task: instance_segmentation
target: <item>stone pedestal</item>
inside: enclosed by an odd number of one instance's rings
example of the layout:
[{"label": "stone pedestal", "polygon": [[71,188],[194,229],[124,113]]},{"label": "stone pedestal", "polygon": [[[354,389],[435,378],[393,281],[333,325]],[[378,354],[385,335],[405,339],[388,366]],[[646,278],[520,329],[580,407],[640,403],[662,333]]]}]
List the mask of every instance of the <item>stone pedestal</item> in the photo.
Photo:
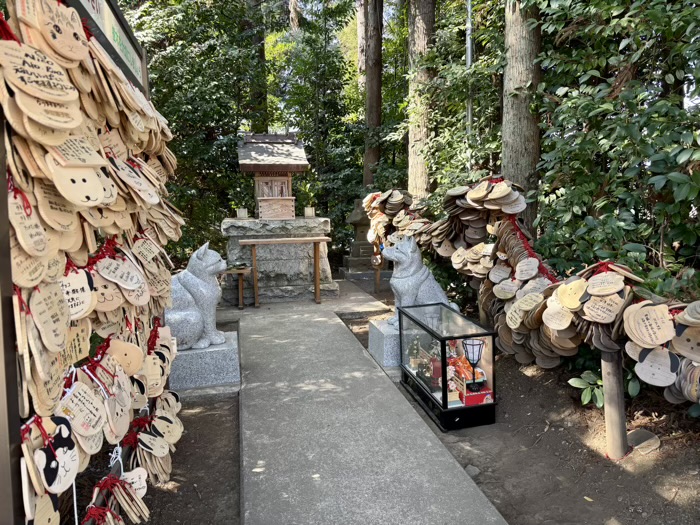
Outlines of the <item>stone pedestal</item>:
[{"label": "stone pedestal", "polygon": [[205,349],[189,349],[179,351],[173,363],[169,381],[169,385],[172,390],[179,391],[200,388],[223,386],[240,385],[240,367],[237,332],[225,332],[226,340],[223,344],[211,346]]},{"label": "stone pedestal", "polygon": [[400,366],[400,342],[398,329],[388,324],[388,320],[382,320],[378,321],[370,321],[369,326],[369,341],[368,348],[369,352],[378,364],[384,368],[394,368]]},{"label": "stone pedestal", "polygon": [[[260,302],[279,302],[303,298],[314,299],[313,262],[313,243],[296,244],[258,245],[257,250],[258,276]],[[241,219],[227,218],[222,223],[222,233],[228,237],[227,258],[229,263],[242,261],[252,265],[251,246],[240,246],[239,241],[243,239],[314,237],[328,235],[330,231],[330,220],[326,218],[297,218],[288,220],[260,219]],[[327,255],[327,243],[320,244],[321,297],[338,297],[338,283],[333,282]],[[237,304],[237,280],[229,279],[223,286],[223,299],[232,304]],[[253,304],[252,275],[246,277],[244,296],[246,304]]]}]

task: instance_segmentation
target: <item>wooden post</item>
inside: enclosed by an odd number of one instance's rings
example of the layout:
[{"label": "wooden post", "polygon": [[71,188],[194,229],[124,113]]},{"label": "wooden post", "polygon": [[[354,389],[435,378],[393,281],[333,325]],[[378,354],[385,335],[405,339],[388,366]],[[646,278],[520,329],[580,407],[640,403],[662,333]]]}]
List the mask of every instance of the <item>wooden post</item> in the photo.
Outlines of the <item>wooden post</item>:
[{"label": "wooden post", "polygon": [[374,270],[375,274],[374,275],[374,293],[377,294],[380,292],[381,282],[381,274],[382,268],[381,266],[379,267],[375,267]]},{"label": "wooden post", "polygon": [[320,282],[320,242],[314,242],[313,245],[314,247],[313,252],[314,260],[314,276],[315,298],[315,302],[319,304],[321,303]]},{"label": "wooden post", "polygon": [[251,247],[252,261],[253,284],[254,294],[254,305],[257,309],[259,306],[258,278],[257,258],[257,254],[256,245],[252,243]]},{"label": "wooden post", "polygon": [[618,460],[622,458],[628,453],[629,447],[627,439],[625,409],[622,352],[603,352],[601,354],[601,364],[604,398],[604,408],[606,432],[607,455],[609,459]]},{"label": "wooden post", "polygon": [[244,309],[244,280],[245,274],[242,272],[238,274],[238,285],[239,303],[238,308],[240,309]]}]

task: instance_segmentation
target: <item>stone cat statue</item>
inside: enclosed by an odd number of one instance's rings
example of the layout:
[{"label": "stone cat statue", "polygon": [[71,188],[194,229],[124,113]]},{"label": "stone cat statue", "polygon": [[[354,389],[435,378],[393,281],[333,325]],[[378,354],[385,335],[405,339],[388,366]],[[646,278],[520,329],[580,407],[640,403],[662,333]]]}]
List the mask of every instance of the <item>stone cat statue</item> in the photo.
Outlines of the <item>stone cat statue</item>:
[{"label": "stone cat statue", "polygon": [[226,269],[227,264],[218,253],[208,248],[208,242],[192,255],[185,270],[172,277],[172,306],[165,311],[165,324],[171,328],[172,335],[177,338],[178,349],[201,349],[226,342],[224,333],[216,329],[216,309],[222,294],[217,275]]},{"label": "stone cat statue", "polygon": [[[450,303],[445,292],[439,285],[430,271],[423,263],[422,255],[413,237],[406,236],[395,245],[384,249],[382,253],[384,257],[394,263],[394,267],[390,283],[395,299],[396,308],[424,304],[443,303],[458,310],[457,306]],[[388,321],[390,325],[398,326],[398,309],[396,315]]]}]

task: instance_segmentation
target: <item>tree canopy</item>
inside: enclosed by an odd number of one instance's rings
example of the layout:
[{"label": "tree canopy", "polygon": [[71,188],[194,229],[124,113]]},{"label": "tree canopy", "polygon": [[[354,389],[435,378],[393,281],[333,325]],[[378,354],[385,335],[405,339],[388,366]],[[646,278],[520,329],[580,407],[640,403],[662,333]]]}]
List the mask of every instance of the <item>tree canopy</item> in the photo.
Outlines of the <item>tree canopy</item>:
[{"label": "tree canopy", "polygon": [[[541,148],[537,188],[528,195],[538,205],[536,248],[562,273],[604,258],[617,258],[646,273],[655,292],[697,297],[700,229],[696,206],[700,189],[699,36],[700,7],[697,2],[676,0],[522,0],[523,8],[536,7],[540,17],[529,22],[541,29],[540,83],[532,87],[531,111],[538,117]],[[123,2],[129,17],[149,55],[153,98],[172,124],[181,165],[179,179],[173,187],[174,200],[191,217],[180,256],[217,232],[220,220],[239,206],[253,207],[252,180],[236,171],[236,138],[256,117],[252,89],[264,83],[271,130],[295,129],[305,142],[312,172],[295,179],[299,208],[310,203],[333,221],[335,251],[342,254],[351,238],[345,221],[354,199],[363,197],[362,160],[365,142],[364,95],[358,82],[355,2],[346,0],[277,3],[264,0],[254,14],[250,3],[237,0],[155,0]],[[430,199],[433,214],[440,215],[444,189],[500,171],[503,98],[505,0],[473,0],[473,65],[467,68],[465,48],[467,14],[464,1],[438,0],[435,37],[418,66],[434,73],[420,88],[430,110],[427,115],[430,132],[423,150],[435,191]],[[384,3],[381,156],[372,188],[407,187],[409,108],[408,82],[413,74],[408,61],[408,4],[402,0]],[[263,79],[256,64],[255,34],[263,27],[266,65]],[[467,121],[467,107],[471,101],[473,120]],[[445,280],[456,280],[446,267]]]}]

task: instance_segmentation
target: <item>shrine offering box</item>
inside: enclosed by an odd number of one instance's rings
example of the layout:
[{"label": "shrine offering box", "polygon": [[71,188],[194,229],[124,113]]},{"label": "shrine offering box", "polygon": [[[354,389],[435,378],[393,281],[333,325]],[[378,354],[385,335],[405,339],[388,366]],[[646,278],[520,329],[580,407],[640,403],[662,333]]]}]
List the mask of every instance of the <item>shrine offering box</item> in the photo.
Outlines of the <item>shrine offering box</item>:
[{"label": "shrine offering box", "polygon": [[444,304],[429,304],[398,308],[399,318],[402,382],[416,400],[426,411],[443,431],[495,423],[496,395],[494,369],[494,332],[487,330]]}]

